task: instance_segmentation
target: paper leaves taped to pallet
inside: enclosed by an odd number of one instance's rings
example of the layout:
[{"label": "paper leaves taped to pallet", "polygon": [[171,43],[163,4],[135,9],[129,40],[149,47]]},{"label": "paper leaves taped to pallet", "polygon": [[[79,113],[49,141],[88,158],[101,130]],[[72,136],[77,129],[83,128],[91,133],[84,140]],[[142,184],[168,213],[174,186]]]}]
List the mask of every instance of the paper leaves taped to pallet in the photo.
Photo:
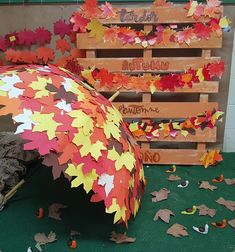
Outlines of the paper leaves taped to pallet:
[{"label": "paper leaves taped to pallet", "polygon": [[5,106],[0,111],[0,115],[13,114],[13,120],[19,124],[16,131],[26,142],[24,148],[28,150],[37,150],[45,158],[43,163],[52,167],[52,172],[56,180],[62,172],[71,182],[71,187],[83,186],[87,193],[92,190],[94,193],[91,198],[92,202],[104,201],[107,213],[114,213],[114,222],[128,222],[131,214],[135,216],[138,210],[145,185],[145,181],[143,169],[140,159],[140,149],[122,119],[121,115],[111,103],[87,84],[81,81],[81,77],[76,77],[66,70],[52,66],[19,65],[21,66],[3,67],[0,72],[0,95],[0,104]]}]

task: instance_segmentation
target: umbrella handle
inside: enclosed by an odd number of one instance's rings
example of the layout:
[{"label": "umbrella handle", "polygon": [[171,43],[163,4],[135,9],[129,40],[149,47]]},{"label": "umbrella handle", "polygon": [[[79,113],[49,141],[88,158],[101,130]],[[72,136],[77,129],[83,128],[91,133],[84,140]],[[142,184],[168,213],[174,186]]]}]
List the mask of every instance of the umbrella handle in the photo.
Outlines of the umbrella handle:
[{"label": "umbrella handle", "polygon": [[114,93],[109,99],[109,100],[111,103],[114,99],[115,101],[115,99],[120,93],[120,91],[118,91]]}]

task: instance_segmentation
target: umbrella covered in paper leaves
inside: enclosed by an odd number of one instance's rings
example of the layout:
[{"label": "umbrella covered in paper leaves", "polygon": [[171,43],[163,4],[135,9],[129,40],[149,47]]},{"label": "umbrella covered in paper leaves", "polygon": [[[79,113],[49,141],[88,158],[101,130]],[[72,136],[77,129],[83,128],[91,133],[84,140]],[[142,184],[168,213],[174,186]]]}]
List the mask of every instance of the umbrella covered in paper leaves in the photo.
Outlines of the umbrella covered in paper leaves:
[{"label": "umbrella covered in paper leaves", "polygon": [[87,193],[92,190],[94,193],[91,198],[92,202],[104,201],[107,213],[115,213],[114,222],[128,222],[131,214],[135,216],[138,210],[145,185],[145,179],[138,146],[122,119],[118,110],[105,98],[80,78],[63,69],[53,66],[20,65],[0,68],[0,104],[4,106],[0,111],[0,115],[12,114],[13,120],[18,126],[15,132],[26,141],[24,150],[37,150],[44,158],[43,164],[51,166],[54,179],[59,178],[62,173],[71,180],[71,187],[82,185]]}]

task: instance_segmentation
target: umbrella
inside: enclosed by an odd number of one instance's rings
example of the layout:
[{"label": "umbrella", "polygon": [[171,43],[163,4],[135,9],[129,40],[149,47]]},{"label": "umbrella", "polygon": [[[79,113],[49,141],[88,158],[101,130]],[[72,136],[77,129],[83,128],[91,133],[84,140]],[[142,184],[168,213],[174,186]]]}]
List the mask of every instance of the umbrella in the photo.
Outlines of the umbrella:
[{"label": "umbrella", "polygon": [[138,210],[145,185],[145,179],[138,146],[130,132],[123,121],[119,111],[104,97],[88,84],[83,81],[82,77],[76,76],[64,69],[53,66],[25,65],[1,67],[0,71],[0,104],[4,106],[0,111],[0,115],[12,114],[13,120],[17,125],[16,133],[27,142],[23,145],[25,150],[37,150],[43,158],[43,164],[51,167],[54,179],[59,178],[62,173],[69,179],[72,187],[77,187],[82,185],[86,192],[93,191],[91,202],[104,201],[106,213],[114,213],[114,223],[126,222],[126,226],[131,215],[135,216]]}]

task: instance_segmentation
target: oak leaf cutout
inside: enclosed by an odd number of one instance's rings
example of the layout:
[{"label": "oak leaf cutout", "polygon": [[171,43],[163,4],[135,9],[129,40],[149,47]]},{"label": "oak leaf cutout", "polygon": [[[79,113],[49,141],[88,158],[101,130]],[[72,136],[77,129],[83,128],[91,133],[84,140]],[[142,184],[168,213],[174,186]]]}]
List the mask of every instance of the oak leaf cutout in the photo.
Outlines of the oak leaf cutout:
[{"label": "oak leaf cutout", "polygon": [[224,179],[225,183],[228,185],[235,185],[235,178],[229,179],[231,178],[226,178],[228,179]]},{"label": "oak leaf cutout", "polygon": [[151,192],[151,195],[155,197],[152,198],[152,202],[157,202],[165,200],[168,198],[168,194],[171,192],[167,189],[165,188],[163,188],[159,191],[155,191]]},{"label": "oak leaf cutout", "polygon": [[205,205],[201,205],[196,207],[198,208],[196,209],[199,209],[199,215],[202,216],[209,215],[210,217],[214,217],[216,215],[216,211],[215,209],[211,209],[209,208]]},{"label": "oak leaf cutout", "polygon": [[170,175],[168,178],[169,181],[177,181],[181,180],[181,177],[180,177],[176,175]]},{"label": "oak leaf cutout", "polygon": [[56,238],[56,234],[55,233],[51,231],[48,235],[47,237],[45,234],[46,233],[38,233],[34,235],[34,240],[40,245],[44,245],[48,243],[51,243],[57,240]]},{"label": "oak leaf cutout", "polygon": [[188,236],[188,234],[187,229],[183,226],[177,223],[173,225],[167,230],[167,234],[171,235],[175,237]]},{"label": "oak leaf cutout", "polygon": [[207,181],[201,181],[199,188],[202,189],[207,189],[213,191],[217,189],[217,186],[212,185]]},{"label": "oak leaf cutout", "polygon": [[136,238],[129,237],[126,235],[126,231],[124,234],[117,233],[114,231],[113,230],[110,236],[110,240],[113,241],[118,244],[125,243],[132,243],[136,241]]},{"label": "oak leaf cutout", "polygon": [[54,203],[50,205],[48,209],[48,217],[51,218],[58,220],[61,220],[61,216],[60,216],[61,214],[60,209],[68,208],[67,207],[67,206],[63,204],[59,203]]},{"label": "oak leaf cutout", "polygon": [[233,211],[235,210],[235,201],[226,200],[222,197],[221,197],[217,200],[216,201],[217,203],[224,206],[230,210]]},{"label": "oak leaf cutout", "polygon": [[174,216],[174,214],[171,210],[167,209],[161,209],[157,212],[156,213],[153,220],[156,221],[159,219],[160,219],[166,223],[169,223],[170,219],[171,214],[172,215]]},{"label": "oak leaf cutout", "polygon": [[235,219],[231,219],[233,220],[228,221],[228,223],[231,227],[235,228]]}]

